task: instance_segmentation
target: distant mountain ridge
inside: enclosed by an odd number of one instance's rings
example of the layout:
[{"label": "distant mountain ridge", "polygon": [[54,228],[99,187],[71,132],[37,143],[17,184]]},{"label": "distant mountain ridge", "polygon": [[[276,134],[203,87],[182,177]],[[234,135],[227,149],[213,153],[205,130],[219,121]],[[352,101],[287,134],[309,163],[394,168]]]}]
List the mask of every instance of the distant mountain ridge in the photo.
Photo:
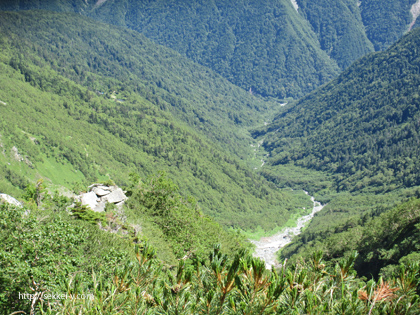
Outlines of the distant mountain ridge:
[{"label": "distant mountain ridge", "polygon": [[400,38],[409,28],[412,21],[410,10],[416,0],[400,0],[382,1],[368,0],[360,2],[352,0],[318,1],[296,0],[295,4],[289,0],[266,0],[257,2],[236,0],[228,3],[221,0],[212,0],[204,2],[194,0],[136,1],[132,0],[86,1],[81,0],[63,1],[41,1],[21,2],[17,0],[7,0],[0,4],[1,10],[17,10],[38,9],[76,12],[104,22],[130,28],[143,33],[158,43],[171,48],[193,60],[214,70],[238,86],[257,94],[282,98],[290,97],[297,98],[303,96],[336,76],[343,69],[362,56],[375,50],[383,50]]}]

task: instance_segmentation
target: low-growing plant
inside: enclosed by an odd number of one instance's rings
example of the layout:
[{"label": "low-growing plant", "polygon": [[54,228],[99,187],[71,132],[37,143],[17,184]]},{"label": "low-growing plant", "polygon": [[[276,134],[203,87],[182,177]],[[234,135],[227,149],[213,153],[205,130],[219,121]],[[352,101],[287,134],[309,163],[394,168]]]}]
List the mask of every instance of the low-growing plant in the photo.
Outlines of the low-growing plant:
[{"label": "low-growing plant", "polygon": [[87,205],[83,205],[79,202],[76,202],[74,206],[71,210],[73,216],[77,218],[85,221],[95,225],[99,222],[100,222],[104,225],[108,224],[107,223],[107,219],[105,214],[100,212],[96,212],[90,209]]}]

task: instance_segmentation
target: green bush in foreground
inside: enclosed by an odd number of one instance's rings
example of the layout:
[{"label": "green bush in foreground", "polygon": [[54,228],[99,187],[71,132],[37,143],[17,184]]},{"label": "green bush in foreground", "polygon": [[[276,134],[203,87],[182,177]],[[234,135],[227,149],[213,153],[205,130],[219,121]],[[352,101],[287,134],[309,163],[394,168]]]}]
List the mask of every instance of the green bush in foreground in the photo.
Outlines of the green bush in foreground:
[{"label": "green bush in foreground", "polygon": [[76,297],[81,294],[90,294],[88,298],[62,299],[49,304],[39,299],[39,307],[45,310],[41,314],[418,314],[420,310],[418,293],[419,273],[419,265],[401,266],[398,274],[393,279],[364,282],[356,277],[353,266],[357,253],[333,266],[327,267],[323,264],[321,252],[315,253],[310,261],[270,271],[266,270],[264,262],[243,252],[231,259],[220,253],[220,248],[216,246],[206,262],[200,261],[188,266],[182,259],[175,271],[163,270],[161,265],[153,258],[155,251],[146,245],[142,250],[136,249],[137,263],[128,263],[115,271],[114,276],[109,279],[93,274],[93,287],[77,281],[74,277],[65,282],[68,296]]},{"label": "green bush in foreground", "polygon": [[29,313],[31,304],[26,300],[22,298],[22,294],[35,294],[39,291],[65,292],[66,287],[63,281],[71,275],[76,275],[79,280],[86,284],[90,281],[93,269],[107,278],[112,275],[114,266],[127,259],[131,245],[126,241],[100,230],[95,226],[81,220],[72,220],[65,210],[60,212],[21,209],[6,205],[0,205],[0,314],[9,314],[14,311],[24,311]]},{"label": "green bush in foreground", "polygon": [[[156,258],[156,252],[146,241],[135,246],[127,240],[102,230],[88,222],[72,219],[66,211],[61,212],[17,209],[7,205],[0,205],[0,264],[0,314],[19,312],[34,314],[355,314],[418,314],[420,310],[419,289],[419,275],[420,267],[418,262],[403,264],[378,281],[360,279],[353,268],[357,257],[357,252],[333,265],[322,261],[322,252],[316,252],[306,261],[300,261],[292,265],[286,263],[278,270],[265,270],[265,262],[251,256],[244,248],[229,256],[222,252],[218,244],[209,255],[193,255],[178,259],[177,267],[166,265]],[[173,188],[162,175],[143,187],[143,195],[154,193],[160,188]],[[180,202],[172,192],[160,196],[164,199]],[[150,203],[148,209],[153,210],[156,204]]]}]

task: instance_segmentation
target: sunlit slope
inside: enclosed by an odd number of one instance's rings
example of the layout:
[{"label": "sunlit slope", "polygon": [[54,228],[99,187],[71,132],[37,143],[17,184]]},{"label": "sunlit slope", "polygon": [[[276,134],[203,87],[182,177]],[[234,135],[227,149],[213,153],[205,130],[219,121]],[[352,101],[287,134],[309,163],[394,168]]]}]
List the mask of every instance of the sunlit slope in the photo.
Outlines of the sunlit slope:
[{"label": "sunlit slope", "polygon": [[[156,44],[137,32],[127,30],[100,23],[74,14],[59,14],[42,11],[26,11],[19,13],[1,13],[0,27],[1,33],[11,39],[10,43],[25,57],[27,48],[61,74],[95,91],[105,92],[114,90],[137,93],[175,116],[230,151],[242,157],[250,154],[249,146],[250,140],[246,135],[245,128],[257,124],[262,124],[264,120],[277,105],[254,96],[230,83],[225,79],[209,69],[192,62],[188,59],[169,49]],[[96,80],[94,75],[101,75],[108,80]],[[21,58],[18,53],[15,58]]]},{"label": "sunlit slope", "polygon": [[[252,229],[259,225],[266,229],[271,229],[286,222],[293,207],[292,197],[287,192],[281,192],[231,154],[222,150],[220,145],[209,142],[209,135],[203,130],[189,126],[177,114],[183,110],[171,108],[159,95],[160,88],[156,87],[154,96],[148,81],[135,76],[135,67],[132,74],[126,68],[125,73],[129,78],[119,80],[120,73],[115,70],[107,76],[102,74],[118,64],[106,53],[91,49],[89,57],[99,59],[101,54],[107,56],[99,60],[110,66],[95,70],[91,59],[83,59],[80,51],[63,49],[55,39],[61,36],[57,29],[67,21],[68,15],[54,15],[50,21],[43,12],[39,17],[39,24],[31,20],[37,13],[23,14],[3,14],[2,23],[8,17],[15,20],[19,35],[12,32],[12,27],[3,26],[1,41],[1,79],[0,100],[7,105],[1,105],[1,139],[3,150],[3,188],[6,192],[13,187],[25,188],[26,179],[32,181],[40,176],[47,177],[54,183],[70,187],[81,180],[87,183],[109,176],[120,184],[126,183],[130,171],[139,172],[143,178],[162,169],[179,185],[182,193],[196,197],[204,213],[211,215],[224,225]],[[84,42],[77,34],[95,33],[99,28],[90,29],[87,19],[81,18],[77,30],[72,33],[73,48]],[[33,42],[28,45],[23,32],[30,34],[30,28],[18,23],[26,20],[33,31]],[[34,30],[43,25],[50,25],[57,31],[42,30]],[[127,32],[113,29],[114,35],[123,38]],[[175,88],[171,94],[166,90],[166,97],[179,97]],[[143,55],[151,63],[160,64],[151,56]],[[117,60],[125,57],[116,53],[112,56]],[[218,85],[207,77],[209,86]],[[15,158],[14,149],[23,159]],[[98,88],[91,91],[83,85]],[[159,73],[154,72],[155,78],[160,79]],[[168,74],[167,80],[175,79]],[[222,127],[218,127],[222,135]],[[226,104],[224,99],[220,104]]]}]

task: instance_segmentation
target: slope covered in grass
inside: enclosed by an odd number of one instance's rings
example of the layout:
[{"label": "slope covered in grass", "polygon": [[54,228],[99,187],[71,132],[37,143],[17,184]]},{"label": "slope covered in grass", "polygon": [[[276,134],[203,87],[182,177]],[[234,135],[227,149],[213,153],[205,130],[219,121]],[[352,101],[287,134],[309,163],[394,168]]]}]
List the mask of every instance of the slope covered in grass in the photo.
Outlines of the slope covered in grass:
[{"label": "slope covered in grass", "polygon": [[[53,69],[68,78],[87,87],[94,92],[112,92],[116,90],[121,94],[118,98],[123,99],[126,93],[134,92],[172,114],[226,149],[244,158],[249,154],[248,146],[251,140],[246,135],[245,127],[260,124],[274,111],[277,104],[252,95],[235,86],[207,68],[200,66],[171,50],[154,43],[139,33],[101,23],[73,14],[59,14],[43,11],[26,11],[19,13],[1,13],[0,27],[3,35],[9,39],[8,43],[17,49],[14,60],[16,65],[27,59],[39,65],[48,64]],[[102,76],[100,80],[95,79],[97,75]]]}]

